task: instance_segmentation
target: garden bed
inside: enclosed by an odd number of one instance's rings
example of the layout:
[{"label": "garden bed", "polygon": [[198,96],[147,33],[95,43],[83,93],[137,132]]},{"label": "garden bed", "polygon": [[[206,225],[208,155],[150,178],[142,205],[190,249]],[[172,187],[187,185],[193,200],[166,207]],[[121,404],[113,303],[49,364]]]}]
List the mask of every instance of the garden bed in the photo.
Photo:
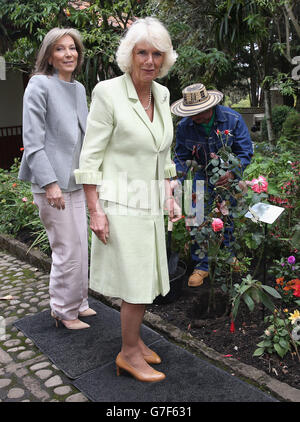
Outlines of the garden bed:
[{"label": "garden bed", "polygon": [[265,372],[276,379],[300,390],[300,363],[296,355],[292,355],[289,351],[282,360],[279,356],[274,355],[270,356],[254,357],[252,355],[257,348],[257,344],[262,341],[261,335],[263,334],[267,326],[263,319],[270,312],[257,305],[253,312],[250,312],[248,308],[245,304],[241,303],[239,311],[233,327],[229,315],[224,315],[225,305],[225,298],[223,294],[217,294],[217,303],[216,314],[209,317],[205,314],[209,291],[207,281],[203,286],[195,288],[188,287],[186,281],[183,287],[181,296],[173,303],[158,305],[148,305],[147,310],[158,315],[164,320],[174,325],[179,328],[184,332],[189,333],[194,337],[221,354],[225,357],[232,357],[244,363],[252,366]]}]

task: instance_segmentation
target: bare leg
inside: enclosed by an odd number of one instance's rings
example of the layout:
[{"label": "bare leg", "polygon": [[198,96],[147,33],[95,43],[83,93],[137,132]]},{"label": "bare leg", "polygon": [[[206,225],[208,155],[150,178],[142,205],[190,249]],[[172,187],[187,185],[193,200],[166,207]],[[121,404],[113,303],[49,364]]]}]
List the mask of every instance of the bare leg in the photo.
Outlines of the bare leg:
[{"label": "bare leg", "polygon": [[150,373],[154,370],[144,361],[144,354],[149,354],[149,350],[140,337],[140,329],[143,319],[145,311],[145,305],[141,304],[131,304],[124,301],[123,300],[121,308],[121,317],[122,339],[122,346],[121,353],[123,357],[128,363],[136,369],[144,372],[145,373]]}]

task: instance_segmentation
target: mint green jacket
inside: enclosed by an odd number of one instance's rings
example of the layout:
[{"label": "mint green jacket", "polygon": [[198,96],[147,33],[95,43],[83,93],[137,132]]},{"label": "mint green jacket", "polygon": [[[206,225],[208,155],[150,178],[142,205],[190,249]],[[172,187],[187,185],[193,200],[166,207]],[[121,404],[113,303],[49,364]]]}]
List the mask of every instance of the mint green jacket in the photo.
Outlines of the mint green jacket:
[{"label": "mint green jacket", "polygon": [[151,208],[151,202],[157,191],[155,184],[164,185],[164,179],[176,176],[176,165],[171,161],[170,148],[173,138],[173,126],[169,104],[169,92],[167,88],[153,81],[152,86],[152,92],[155,102],[156,112],[159,112],[162,118],[164,127],[162,138],[158,138],[153,125],[141,104],[129,74],[126,73],[119,77],[99,82],[93,90],[91,107],[87,122],[87,128],[80,157],[79,168],[74,172],[77,184],[89,184],[98,185],[101,199],[126,205],[135,203],[134,198],[137,194],[137,189],[145,190],[142,203],[136,206],[147,209]]}]

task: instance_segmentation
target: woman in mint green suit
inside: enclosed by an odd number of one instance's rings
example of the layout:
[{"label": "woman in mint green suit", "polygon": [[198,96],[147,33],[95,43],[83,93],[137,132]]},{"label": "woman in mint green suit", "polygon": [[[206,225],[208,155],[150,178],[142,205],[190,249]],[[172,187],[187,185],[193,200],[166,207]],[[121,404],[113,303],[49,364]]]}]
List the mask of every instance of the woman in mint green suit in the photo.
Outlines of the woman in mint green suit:
[{"label": "woman in mint green suit", "polygon": [[166,75],[176,58],[168,32],[160,22],[153,18],[138,19],[130,28],[121,42],[117,52],[117,62],[124,75],[98,83],[93,92],[91,108],[87,122],[87,128],[80,159],[79,169],[75,170],[76,182],[84,185],[90,216],[90,226],[93,232],[91,258],[90,287],[104,295],[121,298],[122,349],[116,360],[117,374],[123,369],[129,372],[138,380],[150,382],[164,380],[165,374],[155,370],[149,364],[161,363],[160,357],[145,345],[140,336],[140,328],[147,303],[152,303],[156,296],[168,294],[169,281],[166,252],[163,207],[168,209],[170,220],[176,221],[181,213],[176,207],[170,184],[170,178],[176,176],[175,166],[170,157],[170,148],[173,138],[173,127],[169,104],[169,90],[153,80]]}]

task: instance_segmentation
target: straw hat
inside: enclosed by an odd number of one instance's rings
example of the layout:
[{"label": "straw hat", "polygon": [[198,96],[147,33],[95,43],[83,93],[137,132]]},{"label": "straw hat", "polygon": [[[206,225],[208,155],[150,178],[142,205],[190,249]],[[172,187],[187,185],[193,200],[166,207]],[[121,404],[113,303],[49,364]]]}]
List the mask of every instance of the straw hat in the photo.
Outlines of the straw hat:
[{"label": "straw hat", "polygon": [[171,105],[171,112],[176,115],[184,117],[192,116],[202,112],[211,108],[218,104],[223,98],[223,94],[216,90],[211,90],[207,91],[204,85],[199,83],[185,87],[182,92],[184,98],[178,100]]}]

